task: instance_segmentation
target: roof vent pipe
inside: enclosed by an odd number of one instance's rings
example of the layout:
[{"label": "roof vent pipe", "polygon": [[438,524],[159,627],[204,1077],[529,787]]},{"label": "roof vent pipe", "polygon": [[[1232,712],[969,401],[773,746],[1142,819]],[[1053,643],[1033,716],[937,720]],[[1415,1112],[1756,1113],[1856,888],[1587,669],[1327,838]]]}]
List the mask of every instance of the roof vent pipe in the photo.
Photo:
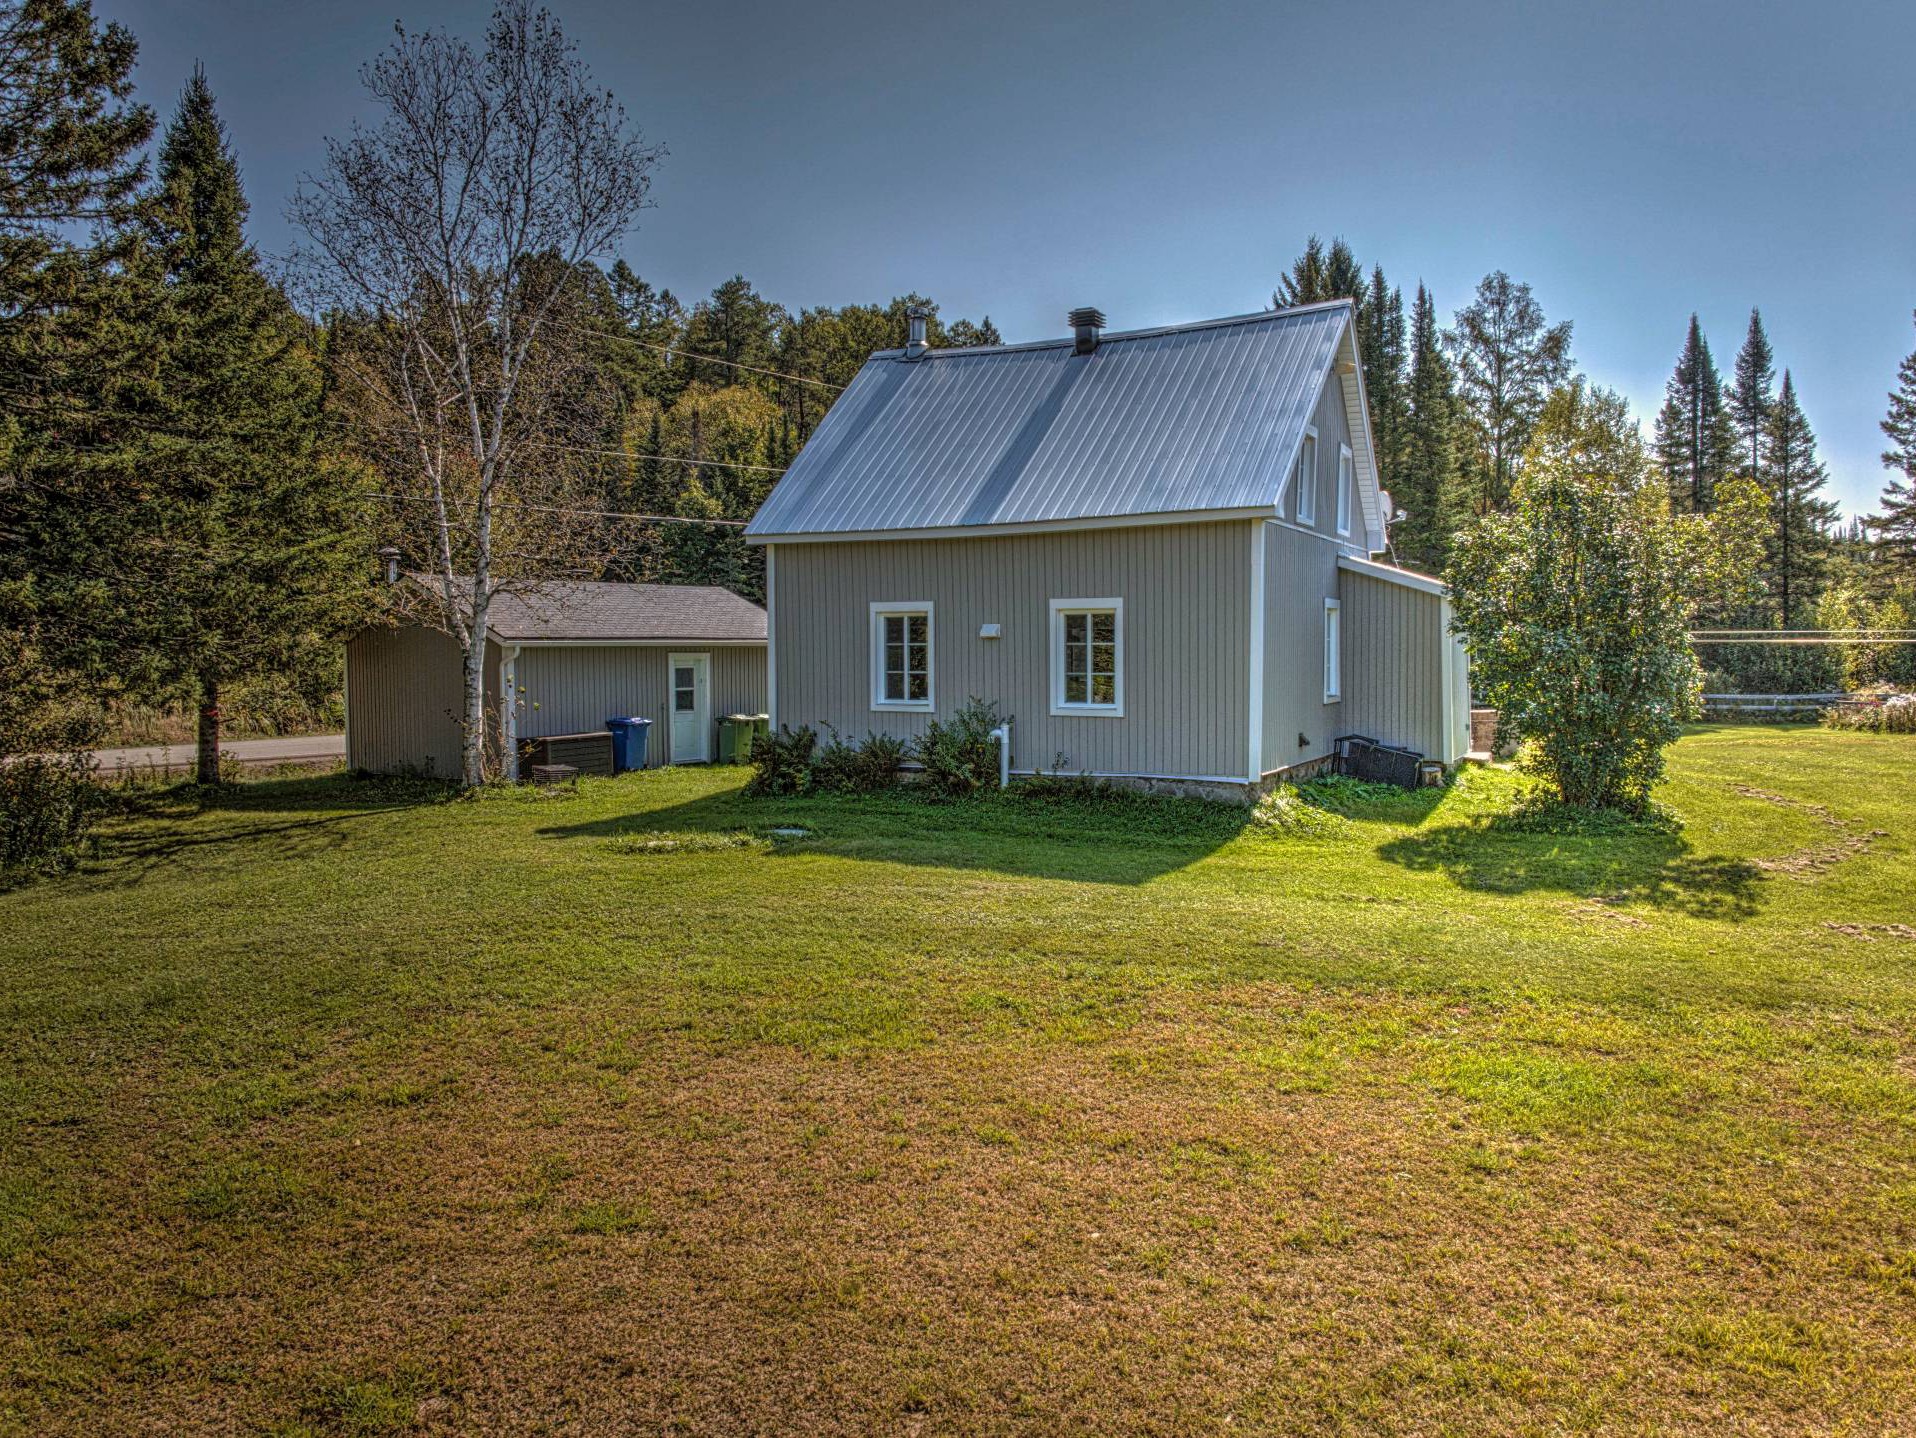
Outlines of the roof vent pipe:
[{"label": "roof vent pipe", "polygon": [[400,580],[400,552],[396,547],[381,547],[376,553],[381,565],[382,576],[386,584],[395,586]]},{"label": "roof vent pipe", "polygon": [[1095,307],[1081,307],[1069,311],[1068,322],[1073,326],[1075,337],[1075,354],[1087,355],[1095,352],[1099,342],[1099,332],[1106,322],[1103,313]]},{"label": "roof vent pipe", "polygon": [[925,306],[912,305],[906,311],[909,327],[909,336],[906,348],[906,357],[915,359],[923,355],[929,347],[927,336],[927,323],[930,312]]}]

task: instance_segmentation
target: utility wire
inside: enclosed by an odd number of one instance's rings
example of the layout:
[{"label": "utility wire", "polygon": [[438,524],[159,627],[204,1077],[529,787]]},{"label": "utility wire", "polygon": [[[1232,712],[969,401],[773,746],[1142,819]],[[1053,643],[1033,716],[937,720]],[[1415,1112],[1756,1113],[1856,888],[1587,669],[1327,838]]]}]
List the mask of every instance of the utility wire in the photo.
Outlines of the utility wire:
[{"label": "utility wire", "polygon": [[605,339],[630,343],[666,354],[668,357],[677,356],[703,363],[707,363],[821,387],[836,392],[842,392],[845,387],[814,378],[695,353],[678,346],[642,340],[632,335],[598,330],[565,321],[548,321],[577,333]]},{"label": "utility wire", "polygon": [[[619,519],[639,522],[694,524],[743,528],[751,521],[734,519],[657,515],[499,500],[494,500],[495,507],[517,509],[574,516]],[[393,493],[375,493],[370,497],[395,501],[431,504],[435,502],[430,495],[405,495]]]}]

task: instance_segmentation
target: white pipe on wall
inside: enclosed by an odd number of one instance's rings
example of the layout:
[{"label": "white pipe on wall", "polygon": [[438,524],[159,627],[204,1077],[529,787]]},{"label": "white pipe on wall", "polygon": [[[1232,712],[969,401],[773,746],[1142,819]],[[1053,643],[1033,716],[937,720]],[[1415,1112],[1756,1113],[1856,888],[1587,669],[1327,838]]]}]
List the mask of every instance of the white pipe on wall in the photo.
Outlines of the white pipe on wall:
[{"label": "white pipe on wall", "polygon": [[1009,784],[1011,757],[1011,721],[1007,720],[990,732],[989,736],[999,744],[1000,789],[1007,789]]}]

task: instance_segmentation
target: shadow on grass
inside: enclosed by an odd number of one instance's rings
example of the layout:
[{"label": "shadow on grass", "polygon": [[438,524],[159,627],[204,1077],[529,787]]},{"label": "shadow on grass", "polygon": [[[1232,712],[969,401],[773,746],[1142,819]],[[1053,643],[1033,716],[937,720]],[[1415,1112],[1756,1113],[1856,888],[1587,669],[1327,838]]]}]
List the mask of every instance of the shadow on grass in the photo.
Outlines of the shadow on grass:
[{"label": "shadow on grass", "polygon": [[537,831],[554,839],[627,839],[670,835],[767,834],[784,827],[805,829],[805,835],[778,839],[769,851],[773,855],[812,854],[922,866],[987,870],[1008,875],[1134,886],[1195,864],[1237,837],[1247,825],[1247,810],[1234,805],[1116,793],[1061,801],[1013,792],[945,802],[906,792],[859,797],[753,798],[735,790],[671,806]]},{"label": "shadow on grass", "polygon": [[1648,827],[1632,832],[1579,833],[1542,831],[1511,818],[1494,817],[1415,833],[1383,843],[1376,851],[1380,857],[1414,871],[1442,873],[1459,886],[1477,892],[1515,895],[1549,890],[1610,903],[1640,903],[1696,916],[1737,922],[1755,915],[1763,899],[1762,872],[1744,860],[1694,854],[1678,833]]},{"label": "shadow on grass", "polygon": [[293,858],[344,843],[352,825],[371,817],[446,801],[453,793],[446,785],[410,780],[357,780],[341,773],[318,777],[252,781],[212,786],[183,783],[156,789],[113,789],[106,803],[114,816],[141,821],[137,829],[116,832],[110,825],[100,837],[99,856],[86,867],[94,879],[115,886],[137,885],[151,872],[187,854],[238,846],[275,858]]}]

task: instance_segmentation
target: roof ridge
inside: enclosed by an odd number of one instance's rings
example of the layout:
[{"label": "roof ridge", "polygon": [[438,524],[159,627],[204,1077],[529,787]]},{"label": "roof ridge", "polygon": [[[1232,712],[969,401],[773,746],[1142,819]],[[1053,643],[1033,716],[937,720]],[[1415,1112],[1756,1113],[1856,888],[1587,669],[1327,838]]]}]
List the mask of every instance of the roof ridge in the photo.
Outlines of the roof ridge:
[{"label": "roof ridge", "polygon": [[[1340,307],[1355,310],[1355,300],[1340,298],[1168,325],[1102,333],[1099,337],[1099,348],[1107,344],[1263,322],[1271,322]],[[914,363],[929,359],[966,357],[1073,347],[1076,340],[1070,336],[991,346],[932,347],[920,354]],[[869,356],[872,360],[896,358],[907,354],[902,347],[875,351]]]}]

